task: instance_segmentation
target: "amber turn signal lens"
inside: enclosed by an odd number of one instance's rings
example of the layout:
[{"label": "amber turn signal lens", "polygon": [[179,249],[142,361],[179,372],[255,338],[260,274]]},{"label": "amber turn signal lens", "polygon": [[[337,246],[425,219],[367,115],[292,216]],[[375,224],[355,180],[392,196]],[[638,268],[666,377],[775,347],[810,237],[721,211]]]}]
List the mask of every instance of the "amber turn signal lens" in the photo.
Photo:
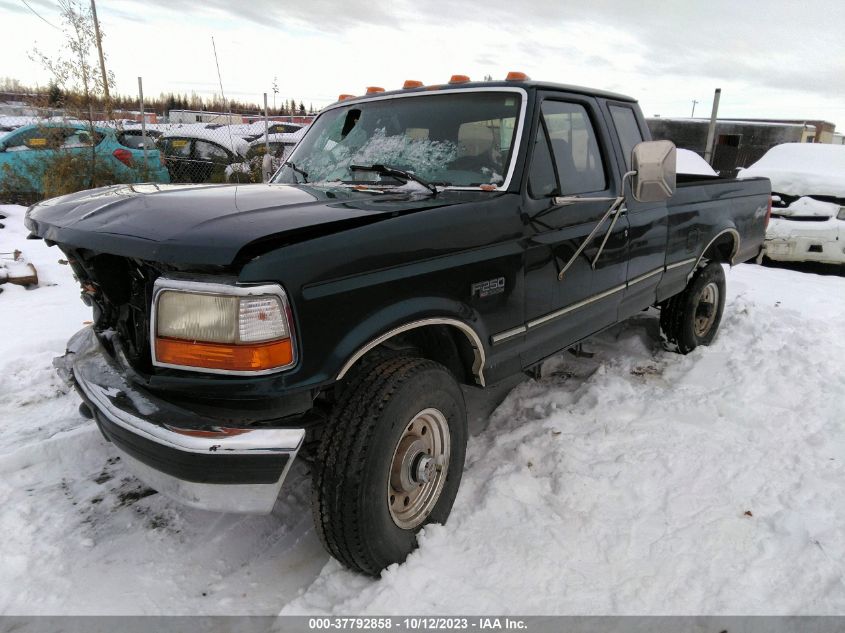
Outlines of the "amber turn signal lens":
[{"label": "amber turn signal lens", "polygon": [[375,86],[370,86],[366,88],[366,93],[367,95],[385,92],[384,88]]},{"label": "amber turn signal lens", "polygon": [[200,342],[169,338],[157,338],[155,343],[156,349],[156,360],[161,363],[186,367],[232,371],[258,371],[274,369],[290,365],[293,359],[293,352],[291,338],[263,343],[240,345]]},{"label": "amber turn signal lens", "polygon": [[452,75],[449,81],[450,84],[466,83],[471,81],[469,76],[464,75],[456,74]]},{"label": "amber turn signal lens", "polygon": [[416,80],[406,80],[403,85],[403,89],[409,89],[423,87],[423,82]]},{"label": "amber turn signal lens", "polygon": [[526,73],[515,71],[510,71],[506,77],[506,81],[526,81],[530,79]]}]

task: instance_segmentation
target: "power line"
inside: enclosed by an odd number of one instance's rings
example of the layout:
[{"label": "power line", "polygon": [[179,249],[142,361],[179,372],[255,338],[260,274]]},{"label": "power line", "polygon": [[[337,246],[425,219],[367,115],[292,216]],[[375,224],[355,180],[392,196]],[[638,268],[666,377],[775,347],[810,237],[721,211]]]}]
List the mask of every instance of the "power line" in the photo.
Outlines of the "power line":
[{"label": "power line", "polygon": [[53,28],[57,30],[62,30],[50,22],[42,16],[30,6],[27,0],[22,0],[26,7],[35,15],[43,21]]}]

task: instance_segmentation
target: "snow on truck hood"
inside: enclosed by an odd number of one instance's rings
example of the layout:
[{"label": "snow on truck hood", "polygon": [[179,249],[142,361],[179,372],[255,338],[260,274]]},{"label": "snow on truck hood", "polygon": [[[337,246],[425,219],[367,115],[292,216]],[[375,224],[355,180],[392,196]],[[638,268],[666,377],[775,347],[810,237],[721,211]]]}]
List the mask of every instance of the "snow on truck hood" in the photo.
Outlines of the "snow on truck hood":
[{"label": "snow on truck hood", "polygon": [[737,178],[769,177],[774,192],[799,196],[828,196],[845,198],[845,146],[813,143],[789,143],[774,146],[759,160],[738,174]]},{"label": "snow on truck hood", "polygon": [[119,185],[62,196],[35,205],[27,212],[26,225],[36,235],[60,244],[163,263],[225,266],[233,263],[242,249],[254,242],[276,237],[293,239],[295,233],[305,230],[312,236],[361,225],[407,212],[457,203],[456,198],[421,196],[416,192],[397,191],[381,194],[356,191],[345,187],[321,188],[304,185],[251,184],[247,185]]}]

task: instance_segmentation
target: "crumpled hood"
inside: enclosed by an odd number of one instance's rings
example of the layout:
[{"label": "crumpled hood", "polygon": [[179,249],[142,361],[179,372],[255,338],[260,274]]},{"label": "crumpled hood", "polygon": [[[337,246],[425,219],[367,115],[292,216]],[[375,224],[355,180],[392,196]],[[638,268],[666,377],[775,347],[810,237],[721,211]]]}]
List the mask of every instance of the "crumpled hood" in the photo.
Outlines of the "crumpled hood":
[{"label": "crumpled hood", "polygon": [[38,236],[66,245],[164,263],[204,265],[230,265],[243,248],[257,241],[306,235],[314,236],[376,221],[403,213],[455,203],[440,196],[434,198],[411,192],[372,193],[343,187],[319,188],[305,185],[251,184],[227,185],[118,185],[63,196],[34,205],[27,213],[26,226]]}]

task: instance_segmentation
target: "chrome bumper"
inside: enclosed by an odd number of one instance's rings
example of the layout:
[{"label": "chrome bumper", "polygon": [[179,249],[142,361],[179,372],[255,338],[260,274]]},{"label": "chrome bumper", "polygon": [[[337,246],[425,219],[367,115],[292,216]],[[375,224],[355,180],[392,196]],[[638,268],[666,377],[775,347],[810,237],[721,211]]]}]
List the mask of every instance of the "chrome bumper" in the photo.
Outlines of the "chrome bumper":
[{"label": "chrome bumper", "polygon": [[67,354],[55,360],[54,364],[61,375],[75,386],[92,411],[104,435],[113,442],[129,469],[150,487],[186,505],[212,511],[265,514],[272,510],[286,476],[303,442],[306,430],[294,428],[270,428],[254,429],[230,428],[164,401],[129,384],[102,347],[92,329],[86,327],[69,340]]}]

